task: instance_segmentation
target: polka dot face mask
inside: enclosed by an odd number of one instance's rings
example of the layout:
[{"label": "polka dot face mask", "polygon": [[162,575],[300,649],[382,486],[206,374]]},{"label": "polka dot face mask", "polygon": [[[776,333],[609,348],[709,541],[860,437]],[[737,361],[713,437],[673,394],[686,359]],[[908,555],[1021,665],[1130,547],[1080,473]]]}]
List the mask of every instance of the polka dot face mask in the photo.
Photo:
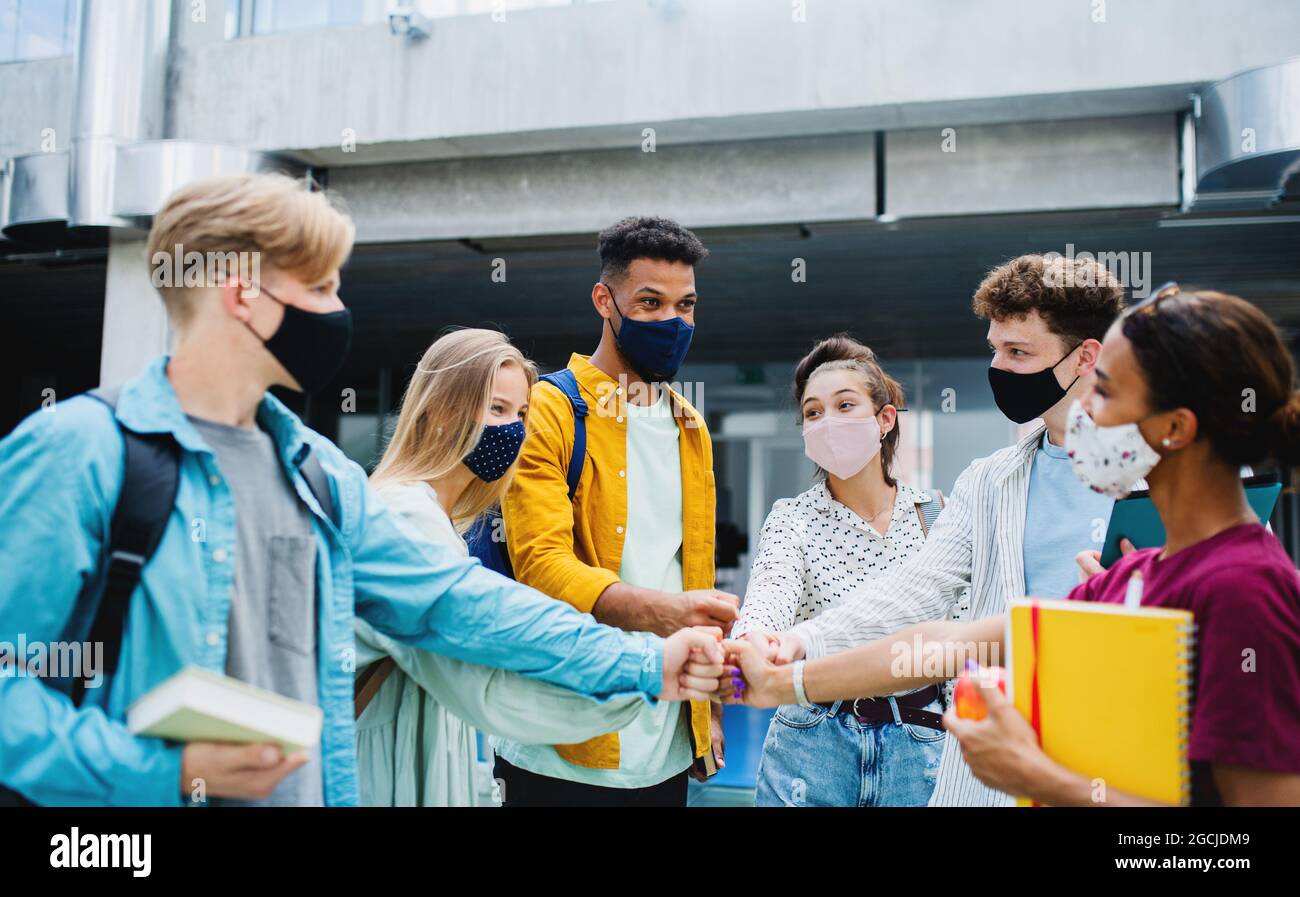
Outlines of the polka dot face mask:
[{"label": "polka dot face mask", "polygon": [[486,482],[493,482],[501,478],[515,461],[525,437],[525,426],[520,420],[509,424],[499,425],[485,425],[481,436],[475,448],[463,459],[463,463],[478,477]]}]

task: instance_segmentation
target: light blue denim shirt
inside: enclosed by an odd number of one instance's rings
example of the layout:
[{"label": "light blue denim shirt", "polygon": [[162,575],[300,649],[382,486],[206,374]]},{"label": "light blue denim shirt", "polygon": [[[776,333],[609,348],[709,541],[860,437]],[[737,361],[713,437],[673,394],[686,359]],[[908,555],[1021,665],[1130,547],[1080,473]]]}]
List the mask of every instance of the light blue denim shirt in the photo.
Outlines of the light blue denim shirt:
[{"label": "light blue denim shirt", "polygon": [[[268,394],[258,410],[258,424],[274,438],[282,464],[314,518],[319,659],[319,697],[324,713],[321,752],[325,800],[330,806],[358,803],[353,723],[354,613],[384,635],[438,654],[521,673],[601,699],[637,692],[651,701],[662,685],[662,639],[622,633],[427,540],[413,539],[370,489],[363,470]],[[0,664],[0,782],[45,805],[181,805],[181,745],[129,734],[124,722],[129,705],[187,664],[224,672],[236,545],[234,504],[215,458],[183,413],[166,374],[165,356],[121,389],[115,415],[134,432],[169,432],[182,447],[178,496],[160,544],[131,600],[117,673],[98,688],[88,688],[81,709],[70,702],[71,678],[41,680],[24,672],[12,661]],[[78,396],[31,415],[0,444],[0,659],[23,641],[32,660],[32,645],[86,640],[91,623],[88,596],[96,594],[107,562],[103,556],[123,475],[124,443],[107,405]],[[339,525],[324,517],[298,469],[310,451],[316,453],[329,479]]]}]

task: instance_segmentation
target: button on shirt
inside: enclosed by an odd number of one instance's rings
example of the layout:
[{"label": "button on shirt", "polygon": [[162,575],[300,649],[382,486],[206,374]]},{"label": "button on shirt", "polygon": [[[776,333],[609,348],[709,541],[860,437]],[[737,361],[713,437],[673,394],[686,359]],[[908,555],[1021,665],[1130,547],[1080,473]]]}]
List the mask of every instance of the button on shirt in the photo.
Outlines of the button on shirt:
[{"label": "button on shirt", "polygon": [[882,535],[854,511],[833,498],[826,483],[820,482],[795,498],[776,501],[762,528],[739,621],[735,624],[733,636],[752,631],[783,632],[858,592],[864,580],[878,575],[919,550],[925,539],[916,507],[929,501],[931,496],[899,482],[888,530]]}]

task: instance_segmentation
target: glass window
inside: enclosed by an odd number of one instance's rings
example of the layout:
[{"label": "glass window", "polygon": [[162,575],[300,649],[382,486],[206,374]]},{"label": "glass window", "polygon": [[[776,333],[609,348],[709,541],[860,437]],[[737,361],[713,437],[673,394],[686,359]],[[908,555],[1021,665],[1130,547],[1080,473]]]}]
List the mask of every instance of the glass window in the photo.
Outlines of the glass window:
[{"label": "glass window", "polygon": [[260,34],[325,27],[383,23],[389,10],[397,5],[410,5],[429,18],[488,14],[497,10],[510,11],[572,5],[576,2],[596,2],[596,0],[242,0],[242,5],[251,6],[250,24],[239,33]]},{"label": "glass window", "polygon": [[75,49],[77,6],[75,0],[0,0],[0,63],[29,60],[70,55]]},{"label": "glass window", "polygon": [[255,0],[253,7],[252,33],[260,34],[334,26],[345,26],[380,21],[384,18],[389,3],[383,0],[272,0]]}]

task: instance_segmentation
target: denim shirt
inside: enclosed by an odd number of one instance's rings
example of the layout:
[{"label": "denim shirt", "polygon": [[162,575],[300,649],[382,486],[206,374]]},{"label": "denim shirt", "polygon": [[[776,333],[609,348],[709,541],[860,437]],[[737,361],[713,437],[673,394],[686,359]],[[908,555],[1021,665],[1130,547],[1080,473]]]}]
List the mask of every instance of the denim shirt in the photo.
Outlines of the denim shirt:
[{"label": "denim shirt", "polygon": [[[127,707],[187,664],[224,673],[236,546],[234,502],[213,454],[187,419],[166,376],[166,356],[121,388],[115,415],[134,432],[169,432],[181,447],[179,489],[163,538],[131,599],[117,673],[90,688],[80,709],[70,701],[71,677],[40,676],[39,647],[88,639],[93,595],[101,588],[109,531],[123,476],[124,446],[112,409],[89,397],[75,397],[32,414],[0,443],[0,783],[43,805],[182,805],[181,745],[129,734],[125,722]],[[326,804],[355,805],[358,801],[353,718],[354,614],[393,639],[457,659],[519,672],[602,700],[636,692],[650,702],[661,687],[663,640],[622,633],[436,544],[413,537],[371,490],[363,470],[268,394],[259,407],[256,421],[276,442],[281,463],[312,516],[316,544],[319,698],[325,715],[320,747]],[[322,513],[298,469],[310,451],[316,453],[330,483],[337,524]]]}]

